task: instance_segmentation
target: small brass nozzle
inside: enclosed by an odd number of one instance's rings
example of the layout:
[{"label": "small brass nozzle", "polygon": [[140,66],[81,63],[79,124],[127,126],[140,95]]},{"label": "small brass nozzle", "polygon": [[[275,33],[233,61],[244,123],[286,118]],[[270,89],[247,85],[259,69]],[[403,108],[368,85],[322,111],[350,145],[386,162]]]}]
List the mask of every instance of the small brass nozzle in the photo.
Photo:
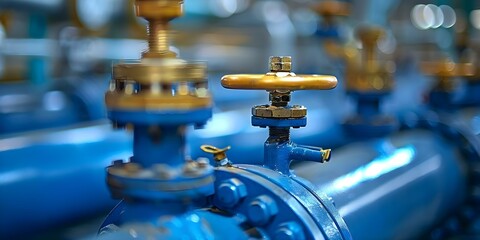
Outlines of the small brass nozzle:
[{"label": "small brass nozzle", "polygon": [[227,158],[226,152],[230,149],[232,148],[229,146],[226,147],[221,149],[214,146],[208,145],[203,145],[200,147],[202,151],[213,154],[214,160],[218,162],[219,162]]},{"label": "small brass nozzle", "polygon": [[330,160],[331,154],[331,149],[323,149],[321,150],[322,154],[322,158],[323,162],[328,162]]}]

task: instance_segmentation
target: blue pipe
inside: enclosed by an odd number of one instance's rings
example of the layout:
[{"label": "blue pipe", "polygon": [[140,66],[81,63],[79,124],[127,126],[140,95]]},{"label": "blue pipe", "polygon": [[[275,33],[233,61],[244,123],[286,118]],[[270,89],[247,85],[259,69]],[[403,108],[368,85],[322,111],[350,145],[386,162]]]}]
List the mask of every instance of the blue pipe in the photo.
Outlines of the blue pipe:
[{"label": "blue pipe", "polygon": [[134,129],[133,152],[132,162],[140,163],[144,167],[150,167],[159,162],[159,158],[164,163],[170,166],[177,167],[183,164],[185,152],[185,133],[181,133],[182,129],[180,126],[162,127],[153,127],[140,125],[136,125]]},{"label": "blue pipe", "polygon": [[433,228],[440,220],[457,211],[466,198],[467,179],[465,163],[454,147],[452,142],[447,141],[438,134],[424,130],[412,130],[399,133],[393,136],[368,142],[352,144],[334,151],[334,160],[327,164],[304,164],[295,168],[295,173],[299,176],[305,178],[317,187],[317,192],[326,194],[332,197],[340,214],[346,222],[354,239],[389,239],[398,238],[407,239],[418,238]]},{"label": "blue pipe", "polygon": [[90,218],[98,215],[113,207],[117,201],[111,200],[105,181],[105,167],[115,159],[124,159],[131,155],[131,138],[123,131],[112,131],[110,125],[105,123],[100,125],[98,123],[83,124],[80,128],[66,129],[50,132],[39,132],[0,140],[0,239],[10,239],[33,234],[45,229],[67,224],[83,218]]}]

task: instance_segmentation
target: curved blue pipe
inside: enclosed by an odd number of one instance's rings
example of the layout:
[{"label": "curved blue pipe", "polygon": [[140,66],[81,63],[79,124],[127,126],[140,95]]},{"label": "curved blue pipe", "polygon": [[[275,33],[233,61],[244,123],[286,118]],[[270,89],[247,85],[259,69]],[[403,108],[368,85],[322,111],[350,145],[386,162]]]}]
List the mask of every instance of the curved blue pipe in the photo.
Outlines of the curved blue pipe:
[{"label": "curved blue pipe", "polygon": [[295,168],[295,173],[311,182],[318,187],[317,191],[332,197],[341,215],[346,222],[354,239],[391,239],[398,238],[407,239],[418,238],[430,230],[443,219],[458,209],[465,199],[467,184],[465,164],[452,142],[447,141],[438,134],[424,130],[412,130],[399,133],[390,137],[367,142],[352,144],[332,152],[332,161],[327,164],[304,164]]},{"label": "curved blue pipe", "polygon": [[105,182],[105,166],[109,165],[113,159],[125,159],[131,155],[131,137],[123,131],[112,131],[110,125],[97,123],[79,128],[62,130],[54,132],[39,132],[24,136],[19,136],[0,140],[0,239],[11,239],[27,234],[32,234],[40,230],[66,224],[75,220],[95,216],[114,206],[116,201],[112,201]]}]

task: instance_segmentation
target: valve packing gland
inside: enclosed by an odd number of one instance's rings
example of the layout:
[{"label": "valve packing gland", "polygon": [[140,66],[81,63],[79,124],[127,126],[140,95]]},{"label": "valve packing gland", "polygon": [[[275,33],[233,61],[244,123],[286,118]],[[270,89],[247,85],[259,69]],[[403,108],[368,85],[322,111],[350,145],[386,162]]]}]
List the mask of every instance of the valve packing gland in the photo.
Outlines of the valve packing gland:
[{"label": "valve packing gland", "polygon": [[134,95],[129,95],[117,92],[107,92],[105,98],[107,107],[110,109],[150,109],[154,110],[163,109],[195,109],[209,107],[212,105],[212,100],[210,95],[200,97],[189,95],[179,95],[175,96],[161,95],[155,95],[147,93],[136,94]]},{"label": "valve packing gland", "polygon": [[152,63],[127,63],[117,64],[113,66],[112,78],[116,80],[133,80],[141,84],[164,83],[187,82],[206,82],[206,65],[203,63],[180,63],[176,62],[172,64],[165,60],[163,61],[152,61]]}]

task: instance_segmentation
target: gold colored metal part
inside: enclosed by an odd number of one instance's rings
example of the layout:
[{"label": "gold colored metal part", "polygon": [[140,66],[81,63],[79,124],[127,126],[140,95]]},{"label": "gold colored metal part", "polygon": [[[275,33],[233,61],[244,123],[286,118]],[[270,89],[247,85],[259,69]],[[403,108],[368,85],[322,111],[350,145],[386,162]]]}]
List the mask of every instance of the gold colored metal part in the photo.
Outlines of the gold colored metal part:
[{"label": "gold colored metal part", "polygon": [[137,16],[145,18],[148,22],[148,41],[149,49],[141,55],[144,58],[175,58],[177,54],[169,50],[169,21],[183,15],[183,0],[135,0],[135,11]]},{"label": "gold colored metal part", "polygon": [[212,100],[210,96],[202,97],[198,97],[189,95],[173,96],[169,96],[155,95],[147,93],[136,94],[132,95],[127,95],[122,93],[116,92],[107,92],[105,97],[106,105],[111,109],[191,109],[202,108],[206,107],[211,106]]},{"label": "gold colored metal part", "polygon": [[427,62],[421,63],[421,68],[423,72],[427,75],[433,76],[437,78],[438,82],[436,88],[440,90],[448,91],[452,91],[454,87],[453,78],[458,77],[463,77],[474,76],[476,70],[474,64],[470,63],[455,63],[449,59],[447,57],[441,61],[437,62]]},{"label": "gold colored metal part", "polygon": [[169,109],[188,109],[205,108],[211,106],[212,100],[207,88],[206,71],[206,65],[202,63],[188,63],[183,60],[175,58],[176,54],[169,50],[169,39],[168,22],[183,15],[183,0],[135,0],[135,12],[137,16],[145,18],[148,22],[148,50],[142,54],[142,61],[114,64],[112,72],[112,81],[110,85],[110,89],[106,94],[105,99],[108,109],[149,109],[154,110]]},{"label": "gold colored metal part", "polygon": [[345,2],[340,1],[328,0],[324,0],[326,1],[321,1],[318,3],[312,6],[312,9],[320,15],[325,16],[348,16],[350,13],[350,4]]},{"label": "gold colored metal part", "polygon": [[226,147],[221,149],[214,146],[208,145],[203,145],[200,147],[202,151],[213,154],[214,158],[214,160],[218,162],[223,160],[227,158],[226,152],[230,149],[232,148],[229,146]]},{"label": "gold colored metal part", "polygon": [[270,59],[269,64],[270,62],[270,71],[273,72],[291,72],[292,66],[291,57],[289,56],[271,56]]},{"label": "gold colored metal part", "polygon": [[252,108],[252,115],[254,116],[268,118],[301,118],[305,117],[307,113],[307,109],[303,106],[300,106],[296,105],[291,108],[279,107],[268,105],[263,105],[259,106],[256,106]]},{"label": "gold colored metal part", "polygon": [[376,55],[377,44],[380,39],[384,38],[385,34],[384,30],[380,28],[374,27],[363,27],[358,29],[357,34],[358,39],[362,42],[364,56],[363,61],[365,62],[367,69],[374,70],[378,69],[379,64]]},{"label": "gold colored metal part", "polygon": [[171,83],[184,81],[195,82],[205,82],[206,74],[206,65],[198,63],[174,64],[166,65],[139,63],[127,63],[125,64],[118,64],[113,66],[113,79],[120,80],[134,80],[141,84],[150,84],[158,82],[167,83]]},{"label": "gold colored metal part", "polygon": [[231,89],[241,89],[286,90],[316,90],[331,89],[337,86],[337,77],[326,75],[296,75],[292,73],[277,72],[279,73],[267,73],[266,75],[256,74],[247,74],[227,75],[222,77],[221,82],[223,87]]},{"label": "gold colored metal part", "polygon": [[[387,91],[391,89],[393,84],[393,73],[395,70],[395,66],[393,62],[388,61],[382,64],[377,57],[376,51],[378,41],[383,38],[385,34],[382,28],[375,27],[362,27],[357,30],[357,36],[362,43],[363,47],[362,54],[360,55],[350,51],[348,55],[346,54],[347,61],[346,74],[346,85],[347,89],[351,90],[364,92],[375,91]],[[358,56],[362,56],[359,60]]]},{"label": "gold colored metal part", "polygon": [[212,102],[211,98],[206,87],[207,83],[206,79],[206,65],[199,63],[187,63],[181,60],[175,59],[150,59],[141,62],[133,63],[123,63],[114,65],[112,74],[114,81],[110,86],[110,90],[106,95],[106,103],[109,108],[122,109],[186,109],[204,108],[210,106]]},{"label": "gold colored metal part", "polygon": [[329,161],[331,154],[331,149],[323,149],[319,150],[322,152],[322,160],[323,162],[328,161]]}]

